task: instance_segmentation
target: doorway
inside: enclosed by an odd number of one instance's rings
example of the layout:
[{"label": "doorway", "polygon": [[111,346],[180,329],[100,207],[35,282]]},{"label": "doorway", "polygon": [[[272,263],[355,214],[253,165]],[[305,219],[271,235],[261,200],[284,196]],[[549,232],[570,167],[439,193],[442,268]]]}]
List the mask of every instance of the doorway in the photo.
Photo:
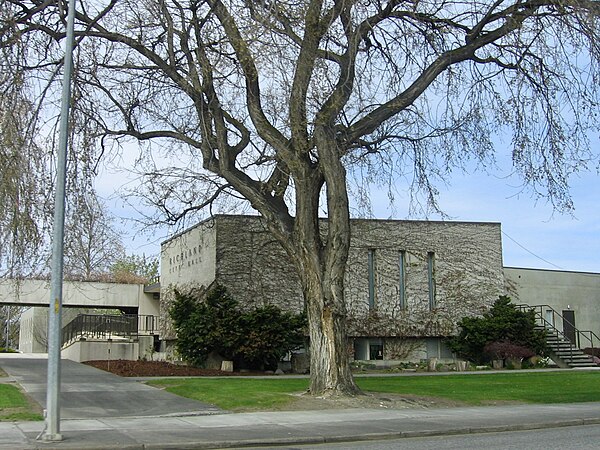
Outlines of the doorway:
[{"label": "doorway", "polygon": [[566,338],[568,338],[571,342],[573,344],[577,345],[576,337],[575,316],[575,311],[571,310],[562,310],[563,322],[563,332]]}]

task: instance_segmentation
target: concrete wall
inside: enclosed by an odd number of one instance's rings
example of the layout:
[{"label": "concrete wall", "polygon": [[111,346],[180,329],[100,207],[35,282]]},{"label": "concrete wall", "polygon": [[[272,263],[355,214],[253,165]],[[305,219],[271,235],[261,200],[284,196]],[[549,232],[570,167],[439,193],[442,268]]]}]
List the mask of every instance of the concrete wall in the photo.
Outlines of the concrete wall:
[{"label": "concrete wall", "polygon": [[77,362],[99,360],[139,360],[139,343],[126,341],[122,342],[114,341],[76,341],[61,351],[61,357],[72,360]]},{"label": "concrete wall", "polygon": [[47,319],[48,321],[47,309],[41,308],[34,308],[32,307],[21,314],[19,336],[19,351],[27,353],[43,353],[47,352]]},{"label": "concrete wall", "polygon": [[216,243],[216,223],[212,219],[201,223],[168,240],[161,245],[161,288],[173,284],[181,285],[191,282],[203,284],[212,282],[214,278],[216,263],[215,247]]},{"label": "concrete wall", "polygon": [[[107,283],[95,282],[75,282],[65,281],[63,285],[63,306],[83,307],[108,309],[121,307],[138,308],[140,304],[151,299],[143,290],[144,286],[140,284]],[[50,283],[46,280],[0,280],[0,303],[28,306],[48,306],[50,299]]]},{"label": "concrete wall", "polygon": [[157,295],[145,293],[142,291],[140,294],[139,306],[138,311],[138,315],[150,315],[158,317],[160,314],[160,297],[157,293]]},{"label": "concrete wall", "polygon": [[575,326],[581,330],[590,330],[600,336],[600,274],[594,273],[573,272],[553,270],[514,268],[504,268],[506,283],[506,290],[515,303],[522,303],[530,305],[548,305],[560,313],[564,310],[571,310],[575,312]]},{"label": "concrete wall", "polygon": [[160,307],[161,339],[174,339],[175,337],[169,315],[169,308],[174,299],[174,288],[186,293],[195,288],[208,285],[214,281],[216,270],[216,224],[214,220],[208,220],[197,225],[168,240],[161,245],[161,282]]},{"label": "concrete wall", "polygon": [[92,340],[88,341],[76,341],[61,351],[61,357],[79,362],[98,360],[136,360],[140,359],[157,360],[153,347],[153,336],[140,336],[137,340],[133,341],[129,340],[95,341]]},{"label": "concrete wall", "polygon": [[[19,350],[26,353],[47,353],[47,347],[48,308],[42,307],[31,307],[22,313],[20,320],[19,343]],[[75,318],[79,313],[85,313],[89,311],[76,308],[64,308],[62,311],[62,320],[63,326],[67,324]]]}]

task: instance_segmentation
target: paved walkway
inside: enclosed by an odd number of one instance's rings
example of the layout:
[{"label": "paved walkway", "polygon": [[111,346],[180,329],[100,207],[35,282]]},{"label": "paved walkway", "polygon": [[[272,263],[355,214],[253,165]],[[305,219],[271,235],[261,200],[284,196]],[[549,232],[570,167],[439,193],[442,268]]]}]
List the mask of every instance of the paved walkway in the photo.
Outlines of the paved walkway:
[{"label": "paved walkway", "polygon": [[[590,403],[547,405],[521,405],[435,409],[410,409],[398,410],[376,409],[359,409],[231,414],[219,414],[214,409],[196,410],[197,415],[191,415],[185,407],[189,401],[177,398],[183,407],[180,412],[157,415],[150,414],[164,411],[156,405],[146,409],[136,395],[142,397],[148,388],[138,390],[133,381],[109,377],[101,380],[105,387],[101,391],[88,389],[81,391],[83,397],[90,397],[92,403],[99,402],[107,415],[97,415],[87,406],[79,418],[65,418],[64,411],[60,429],[65,440],[54,443],[46,443],[34,440],[45,424],[37,422],[0,423],[0,449],[132,449],[231,448],[247,446],[290,445],[438,435],[463,434],[593,424],[600,424],[600,403]],[[132,387],[130,400],[143,409],[145,417],[126,415],[114,405],[106,405],[99,392],[109,392],[112,385],[121,392],[127,391],[120,382]],[[81,373],[79,365],[67,362],[63,367],[63,381],[67,379],[67,395],[74,380],[67,372]],[[20,382],[28,378],[23,373],[15,375],[15,364],[0,358],[0,366]],[[86,370],[87,382],[100,376]],[[65,401],[62,408],[69,408]]]},{"label": "paved walkway", "polygon": [[[129,379],[120,377],[86,365],[63,359],[61,363],[61,419],[91,419],[115,417],[131,417],[182,414],[210,414],[219,411],[216,407],[201,402],[183,398]],[[0,367],[15,381],[37,402],[44,408],[46,403],[47,359],[41,359],[37,354],[0,354]]]}]

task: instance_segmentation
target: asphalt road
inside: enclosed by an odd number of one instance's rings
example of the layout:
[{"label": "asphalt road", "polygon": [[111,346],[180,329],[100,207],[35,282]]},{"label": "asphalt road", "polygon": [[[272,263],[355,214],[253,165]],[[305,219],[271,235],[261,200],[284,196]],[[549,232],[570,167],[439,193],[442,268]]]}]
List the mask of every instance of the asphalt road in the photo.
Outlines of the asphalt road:
[{"label": "asphalt road", "polygon": [[375,441],[346,442],[338,444],[328,444],[304,446],[262,447],[245,448],[245,450],[266,450],[275,448],[285,450],[323,450],[328,449],[337,450],[341,449],[348,450],[456,450],[472,449],[499,450],[569,450],[573,449],[590,450],[597,450],[600,446],[600,425],[589,425],[569,427],[513,432],[491,433],[399,439]]}]

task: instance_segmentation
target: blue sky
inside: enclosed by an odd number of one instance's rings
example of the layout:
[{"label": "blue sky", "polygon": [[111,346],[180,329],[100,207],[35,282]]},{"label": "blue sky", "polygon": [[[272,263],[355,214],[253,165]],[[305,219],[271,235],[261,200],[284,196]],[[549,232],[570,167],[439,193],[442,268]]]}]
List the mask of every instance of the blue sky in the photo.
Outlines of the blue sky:
[{"label": "blue sky", "polygon": [[[496,175],[477,174],[453,176],[450,187],[440,192],[440,206],[452,220],[501,222],[503,234],[503,256],[504,266],[569,270],[600,273],[600,209],[597,204],[600,197],[600,176],[595,172],[587,172],[571,180],[571,192],[575,205],[575,209],[572,214],[562,214],[556,211],[543,199],[535,199],[526,191],[522,191],[516,178],[502,178]],[[384,214],[383,208],[376,210],[376,214]]]},{"label": "blue sky", "polygon": [[[543,199],[535,199],[527,190],[523,191],[517,177],[505,177],[501,174],[486,174],[479,172],[472,174],[454,174],[448,187],[440,187],[439,205],[451,220],[501,222],[502,230],[504,266],[552,269],[600,273],[600,210],[598,206],[600,195],[600,176],[597,171],[590,171],[571,178],[571,191],[575,206],[573,215],[558,213]],[[158,255],[161,241],[168,237],[168,230],[152,235],[130,233],[125,240],[130,252],[149,255]],[[396,198],[396,214],[392,216],[389,210],[386,192],[373,192],[372,199],[374,217],[379,218],[407,219],[408,208],[401,195]],[[109,197],[117,186],[115,180],[124,180],[123,175],[103,174],[98,181],[97,188],[102,197]],[[121,218],[135,215],[133,210],[113,199],[110,203],[112,212]],[[429,216],[430,220],[438,220],[440,216]],[[131,229],[133,224],[125,224],[124,229]],[[412,215],[411,219],[425,219]]]}]

